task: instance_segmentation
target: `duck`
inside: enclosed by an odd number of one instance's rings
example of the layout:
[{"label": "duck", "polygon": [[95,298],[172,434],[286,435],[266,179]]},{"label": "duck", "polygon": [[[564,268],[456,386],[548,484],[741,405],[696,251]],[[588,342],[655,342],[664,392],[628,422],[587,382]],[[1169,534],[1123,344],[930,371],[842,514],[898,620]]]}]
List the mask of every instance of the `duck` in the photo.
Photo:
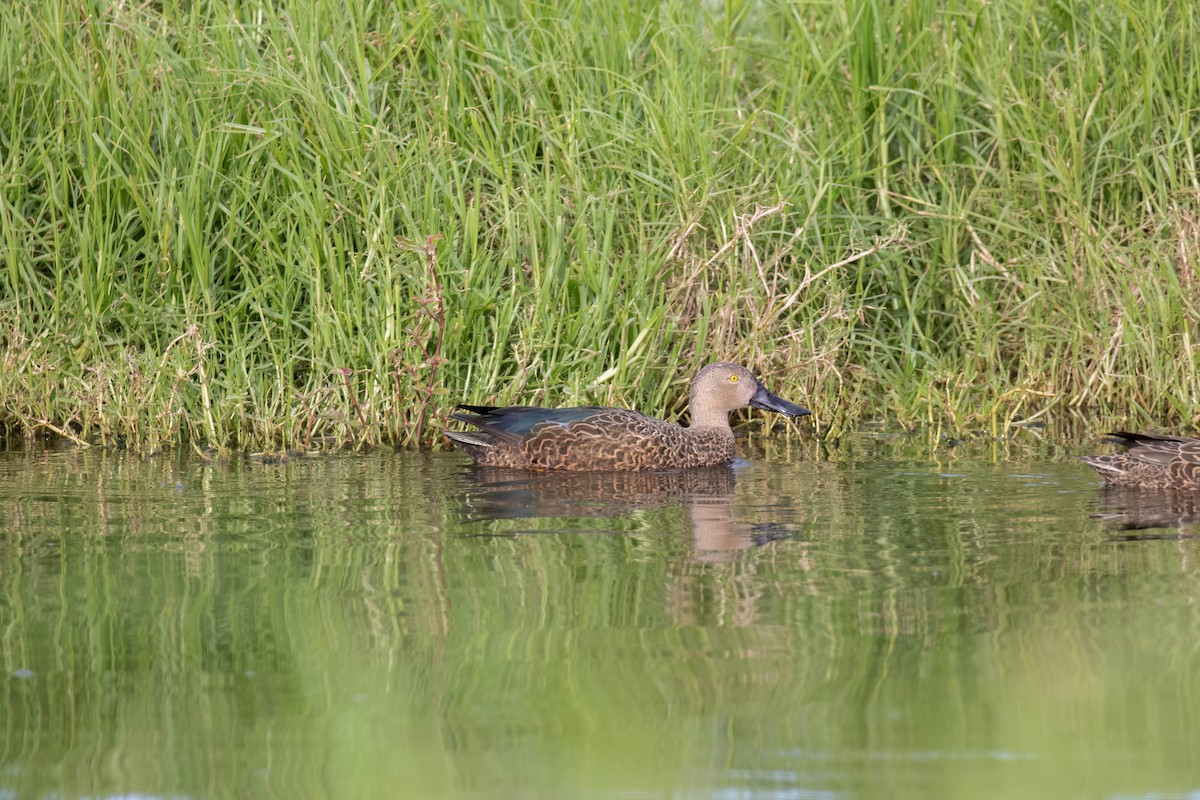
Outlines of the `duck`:
[{"label": "duck", "polygon": [[750,406],[795,418],[810,414],[809,409],[783,399],[766,388],[749,368],[735,364],[721,362],[706,365],[691,382],[688,407],[691,425],[685,427],[629,409],[592,406],[551,408],[531,406],[492,407],[461,404],[457,407],[465,413],[451,413],[451,418],[472,426],[477,430],[445,432],[447,437],[480,466],[542,470],[593,471],[632,471],[663,470],[731,465],[735,458],[735,437],[729,422],[729,412]]},{"label": "duck", "polygon": [[1081,460],[1097,471],[1108,485],[1138,488],[1200,490],[1200,438],[1127,432],[1112,432],[1105,434],[1108,440],[1127,448],[1125,452],[1096,456],[1082,456]]}]

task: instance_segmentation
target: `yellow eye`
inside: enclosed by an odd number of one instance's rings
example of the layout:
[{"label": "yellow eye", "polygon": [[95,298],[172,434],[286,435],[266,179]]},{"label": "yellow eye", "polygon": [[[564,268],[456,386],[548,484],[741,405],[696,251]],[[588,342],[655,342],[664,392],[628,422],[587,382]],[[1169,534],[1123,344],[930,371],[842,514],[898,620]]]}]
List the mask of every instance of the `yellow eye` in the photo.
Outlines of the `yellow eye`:
[{"label": "yellow eye", "polygon": [[732,383],[737,383],[739,379],[738,375],[734,374],[731,374],[728,378],[729,382]]}]

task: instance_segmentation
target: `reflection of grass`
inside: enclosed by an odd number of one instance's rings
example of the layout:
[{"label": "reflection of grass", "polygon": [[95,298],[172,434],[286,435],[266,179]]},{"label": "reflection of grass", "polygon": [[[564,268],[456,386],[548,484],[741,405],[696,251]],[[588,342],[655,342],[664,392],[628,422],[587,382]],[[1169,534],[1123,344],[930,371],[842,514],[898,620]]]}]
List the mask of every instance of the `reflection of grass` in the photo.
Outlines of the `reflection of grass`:
[{"label": "reflection of grass", "polygon": [[[1046,470],[1047,486],[974,462],[948,479],[923,462],[908,470],[903,446],[880,443],[849,461],[741,471],[731,496],[734,522],[775,525],[786,537],[732,554],[726,563],[702,560],[693,549],[686,497],[601,519],[564,504],[557,520],[524,520],[525,534],[462,518],[479,489],[457,457],[372,455],[263,466],[240,460],[202,468],[190,460],[79,450],[6,460],[0,580],[6,622],[0,653],[7,675],[0,738],[13,797],[143,794],[233,797],[452,797],[614,795],[679,796],[676,786],[719,787],[761,776],[810,784],[842,782],[851,797],[1047,797],[1148,796],[1150,787],[1194,786],[1197,652],[1195,645],[1198,541],[1109,544],[1091,513],[1094,495],[1081,466]],[[485,792],[485,781],[518,791]]]},{"label": "reflection of grass", "polygon": [[886,4],[869,1],[726,3],[724,17],[687,4],[623,3],[373,4],[278,11],[169,4],[52,2],[1,7],[0,158],[0,425],[154,448],[182,437],[220,447],[271,449],[320,443],[435,442],[450,401],[615,402],[661,412],[681,402],[683,383],[704,360],[746,361],[836,429],[867,414],[990,428],[1060,409],[1097,407],[1161,423],[1193,420],[1200,382],[1196,372],[1196,251],[1200,238],[1195,118],[1200,96],[1193,44],[1200,24],[1188,6],[1155,2],[1117,11],[1063,2],[1035,17],[1018,3]]}]

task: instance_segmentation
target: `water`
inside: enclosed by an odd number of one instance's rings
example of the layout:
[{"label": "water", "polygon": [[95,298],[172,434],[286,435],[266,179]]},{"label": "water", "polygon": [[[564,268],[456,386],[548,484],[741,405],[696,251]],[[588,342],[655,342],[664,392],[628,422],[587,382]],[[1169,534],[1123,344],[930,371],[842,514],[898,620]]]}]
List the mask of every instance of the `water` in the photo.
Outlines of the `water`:
[{"label": "water", "polygon": [[1026,455],[983,448],[950,451],[863,437],[831,455],[778,449],[736,469],[649,476],[536,476],[468,468],[459,455],[379,452],[266,464],[243,461],[209,467],[194,460],[74,451],[0,454],[0,799],[268,797],[443,798],[1200,798],[1200,546],[1192,497],[1104,493],[1089,470],[1050,447]]}]

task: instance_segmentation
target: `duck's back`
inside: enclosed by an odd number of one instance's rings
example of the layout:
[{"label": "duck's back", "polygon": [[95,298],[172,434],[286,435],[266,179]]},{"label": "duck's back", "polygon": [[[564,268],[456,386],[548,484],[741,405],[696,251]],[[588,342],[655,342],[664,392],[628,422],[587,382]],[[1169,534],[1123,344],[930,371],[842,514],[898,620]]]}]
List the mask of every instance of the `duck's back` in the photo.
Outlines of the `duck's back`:
[{"label": "duck's back", "polygon": [[716,429],[687,429],[631,410],[600,407],[559,408],[519,407],[500,408],[465,406],[472,414],[455,414],[454,418],[475,426],[482,432],[469,438],[453,437],[476,462],[483,465],[516,468],[581,470],[618,470],[633,471],[708,466],[730,463],[735,458],[732,431]]}]

